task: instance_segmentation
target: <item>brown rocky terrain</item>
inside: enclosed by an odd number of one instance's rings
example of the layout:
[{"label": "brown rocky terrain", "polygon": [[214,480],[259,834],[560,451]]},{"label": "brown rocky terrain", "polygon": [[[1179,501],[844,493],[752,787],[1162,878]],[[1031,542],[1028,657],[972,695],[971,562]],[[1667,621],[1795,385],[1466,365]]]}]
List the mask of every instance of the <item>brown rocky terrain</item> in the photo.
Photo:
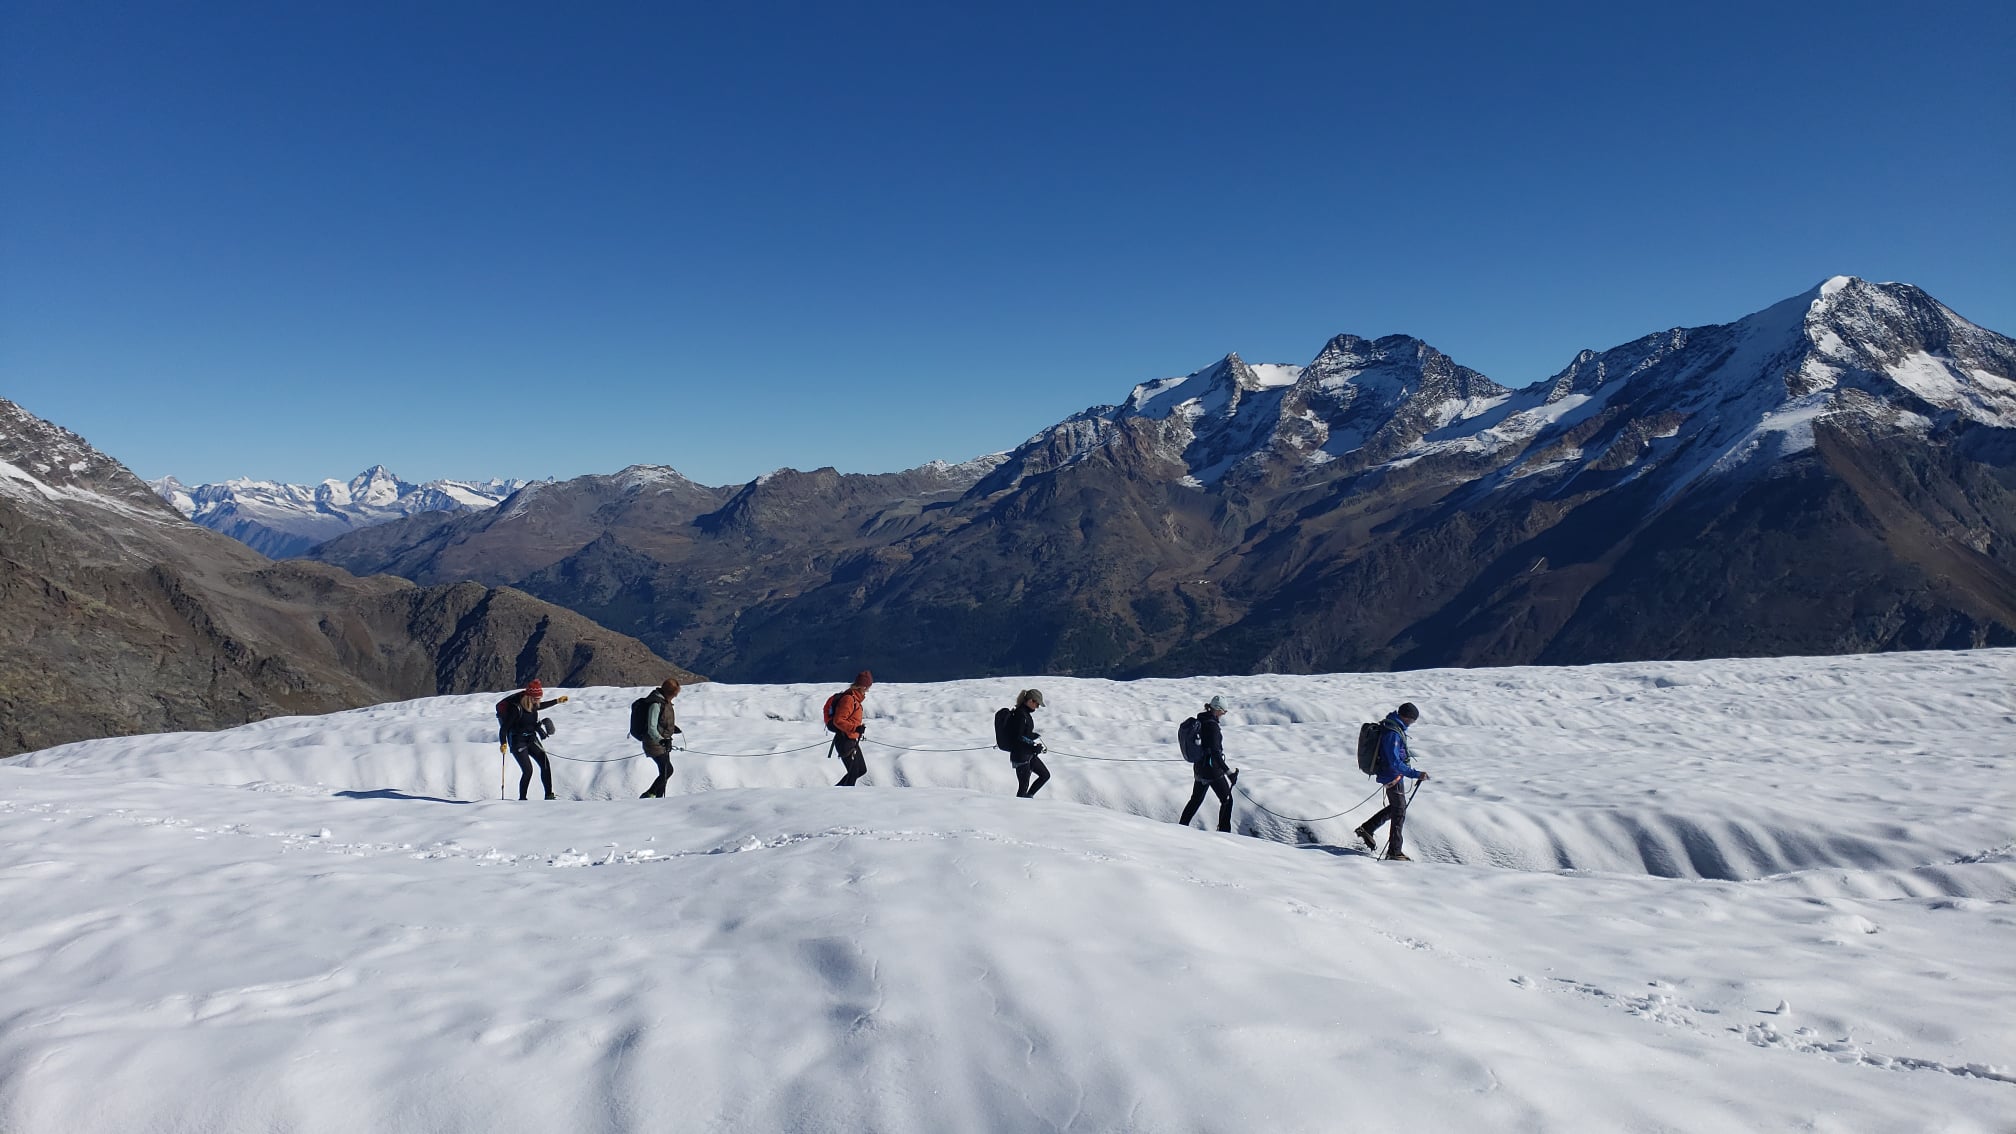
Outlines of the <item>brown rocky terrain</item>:
[{"label": "brown rocky terrain", "polygon": [[513,589],[468,582],[428,587],[390,576],[359,578],[330,565],[301,561],[277,562],[186,521],[124,467],[75,436],[0,399],[0,751],[0,756],[90,737],[149,731],[220,728],[276,714],[320,712],[437,694],[509,689],[536,675],[550,685],[641,685],[690,674],[655,655],[640,642]]},{"label": "brown rocky terrain", "polygon": [[399,521],[322,545],[316,558],[432,584],[467,578],[519,585],[731,680],[830,680],[868,664],[883,678],[923,680],[1002,673],[1108,675],[1315,671],[1793,654],[2016,645],[2016,342],[1969,323],[1915,287],[1842,278],[1730,324],[1662,331],[1605,352],[1583,351],[1558,375],[1514,391],[1411,338],[1334,337],[1307,367],[1250,366],[1234,355],[1196,374],[1140,385],[1123,405],[1094,407],[993,459],[884,477],[784,471],[740,487],[709,488],[651,467],[533,488],[489,513]]}]

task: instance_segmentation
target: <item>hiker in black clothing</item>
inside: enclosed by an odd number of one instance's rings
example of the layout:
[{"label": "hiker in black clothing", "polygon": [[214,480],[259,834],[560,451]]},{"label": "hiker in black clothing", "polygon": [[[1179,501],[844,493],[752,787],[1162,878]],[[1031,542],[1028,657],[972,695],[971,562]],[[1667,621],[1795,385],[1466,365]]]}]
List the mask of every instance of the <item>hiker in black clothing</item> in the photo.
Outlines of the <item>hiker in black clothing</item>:
[{"label": "hiker in black clothing", "polygon": [[1405,782],[1409,777],[1425,783],[1429,775],[1410,766],[1406,730],[1419,719],[1419,709],[1410,702],[1401,705],[1382,722],[1383,734],[1380,741],[1374,775],[1385,788],[1386,806],[1353,832],[1371,850],[1377,850],[1374,832],[1390,819],[1391,830],[1385,859],[1395,861],[1411,861],[1403,849],[1403,830],[1408,802]]},{"label": "hiker in black clothing", "polygon": [[1040,735],[1034,728],[1033,711],[1044,704],[1043,696],[1036,688],[1022,691],[1010,716],[1011,759],[1018,781],[1017,798],[1032,798],[1051,777],[1040,757],[1046,748],[1037,741]]},{"label": "hiker in black clothing", "polygon": [[1215,792],[1220,802],[1217,831],[1231,832],[1232,788],[1238,777],[1238,771],[1227,769],[1222,746],[1222,732],[1219,721],[1227,711],[1222,697],[1214,696],[1198,716],[1198,755],[1193,765],[1194,786],[1192,794],[1178,822],[1187,825],[1197,813],[1207,790]]},{"label": "hiker in black clothing", "polygon": [[674,735],[684,732],[676,723],[676,714],[671,702],[681,690],[681,684],[674,678],[668,678],[646,698],[649,703],[642,742],[644,754],[655,762],[658,775],[639,798],[663,798],[668,782],[674,771],[670,756]]},{"label": "hiker in black clothing", "polygon": [[507,749],[521,768],[520,801],[526,800],[535,761],[541,777],[546,800],[556,799],[549,760],[541,742],[542,735],[550,735],[551,725],[546,723],[544,729],[538,715],[540,711],[568,701],[566,694],[551,700],[541,700],[544,690],[541,682],[534,680],[517,697],[509,699],[500,707],[499,753]]}]

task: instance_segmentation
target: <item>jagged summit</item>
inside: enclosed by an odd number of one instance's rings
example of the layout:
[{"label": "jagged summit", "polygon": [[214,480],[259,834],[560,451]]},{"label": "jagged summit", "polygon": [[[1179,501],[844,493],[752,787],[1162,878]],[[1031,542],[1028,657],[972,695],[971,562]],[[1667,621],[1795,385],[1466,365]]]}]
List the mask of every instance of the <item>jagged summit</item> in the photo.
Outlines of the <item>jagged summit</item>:
[{"label": "jagged summit", "polygon": [[74,502],[118,510],[153,519],[172,518],[148,486],[120,462],[98,450],[78,434],[37,417],[11,401],[0,399],[0,492],[30,503]]},{"label": "jagged summit", "polygon": [[486,481],[440,480],[417,484],[403,480],[382,464],[375,464],[346,481],[332,478],[313,486],[240,478],[190,488],[170,475],[148,483],[155,494],[199,525],[232,537],[271,557],[282,558],[298,555],[317,544],[347,532],[415,514],[491,508],[529,482],[498,479]]}]

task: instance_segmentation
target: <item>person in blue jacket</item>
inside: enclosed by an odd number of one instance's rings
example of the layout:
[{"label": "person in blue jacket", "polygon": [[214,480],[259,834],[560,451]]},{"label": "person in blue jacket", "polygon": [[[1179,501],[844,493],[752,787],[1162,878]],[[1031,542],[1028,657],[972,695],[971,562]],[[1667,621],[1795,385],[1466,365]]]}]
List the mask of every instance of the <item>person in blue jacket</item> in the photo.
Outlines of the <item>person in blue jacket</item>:
[{"label": "person in blue jacket", "polygon": [[1386,859],[1401,861],[1412,861],[1403,851],[1403,829],[1407,803],[1405,780],[1409,778],[1424,782],[1430,778],[1427,773],[1414,769],[1409,762],[1407,729],[1420,718],[1418,708],[1410,702],[1401,705],[1383,721],[1374,777],[1385,787],[1386,806],[1353,832],[1372,850],[1378,850],[1374,832],[1390,819],[1392,824]]}]

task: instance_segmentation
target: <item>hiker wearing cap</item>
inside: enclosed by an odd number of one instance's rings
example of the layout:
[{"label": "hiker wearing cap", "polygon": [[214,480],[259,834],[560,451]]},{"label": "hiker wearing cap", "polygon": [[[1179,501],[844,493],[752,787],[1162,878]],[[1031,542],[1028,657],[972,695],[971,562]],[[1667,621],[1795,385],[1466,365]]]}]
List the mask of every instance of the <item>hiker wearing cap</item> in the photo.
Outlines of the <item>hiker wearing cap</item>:
[{"label": "hiker wearing cap", "polygon": [[538,712],[569,700],[566,694],[551,700],[541,700],[544,690],[541,681],[533,680],[517,696],[508,698],[498,706],[500,753],[508,750],[521,768],[520,800],[525,801],[535,762],[540,774],[546,799],[556,799],[549,760],[541,742],[543,736],[551,734],[552,724],[540,720]]},{"label": "hiker wearing cap", "polygon": [[1382,722],[1382,732],[1374,775],[1385,788],[1386,806],[1354,831],[1368,849],[1377,850],[1374,832],[1390,819],[1392,823],[1386,859],[1399,861],[1412,861],[1403,851],[1403,829],[1407,803],[1404,779],[1411,778],[1425,783],[1430,777],[1410,765],[1406,734],[1409,727],[1419,719],[1419,710],[1412,702],[1403,704]]},{"label": "hiker wearing cap", "polygon": [[684,731],[676,725],[676,713],[671,702],[680,693],[681,685],[675,678],[668,678],[647,697],[641,741],[644,755],[653,760],[657,767],[657,777],[639,798],[662,798],[674,769],[670,756],[674,736]]},{"label": "hiker wearing cap", "polygon": [[1222,696],[1214,696],[1197,718],[1197,755],[1193,765],[1193,791],[1179,821],[1186,826],[1197,813],[1207,790],[1215,792],[1220,802],[1217,831],[1231,832],[1232,790],[1239,772],[1228,769],[1223,752],[1220,720],[1227,711]]},{"label": "hiker wearing cap", "polygon": [[842,760],[847,773],[834,786],[854,786],[867,771],[860,744],[861,737],[866,733],[863,719],[863,700],[874,679],[870,671],[864,670],[858,674],[850,687],[829,699],[825,710],[828,726],[835,734],[835,751]]},{"label": "hiker wearing cap", "polygon": [[1040,757],[1046,748],[1037,741],[1040,735],[1034,728],[1033,712],[1044,705],[1043,695],[1036,688],[1021,692],[1009,719],[1010,749],[1011,762],[1018,780],[1017,798],[1032,798],[1051,777]]}]

